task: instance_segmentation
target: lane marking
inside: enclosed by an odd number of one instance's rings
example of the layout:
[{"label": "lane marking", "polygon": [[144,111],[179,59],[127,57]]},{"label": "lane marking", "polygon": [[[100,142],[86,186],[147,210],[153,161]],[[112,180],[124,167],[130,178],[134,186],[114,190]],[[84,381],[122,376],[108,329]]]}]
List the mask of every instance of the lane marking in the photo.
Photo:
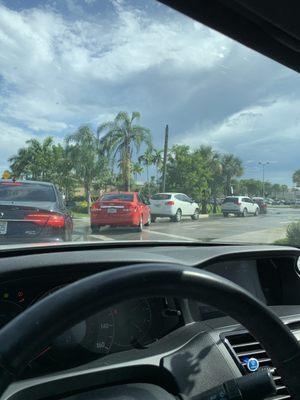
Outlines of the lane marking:
[{"label": "lane marking", "polygon": [[149,234],[153,233],[159,235],[166,236],[174,238],[181,239],[189,241],[195,241],[197,240],[189,237],[182,236],[171,234],[166,233],[157,231],[149,230]]},{"label": "lane marking", "polygon": [[91,237],[89,238],[99,239],[105,241],[114,241],[117,240],[113,238],[108,236],[103,235],[91,234],[87,236]]}]

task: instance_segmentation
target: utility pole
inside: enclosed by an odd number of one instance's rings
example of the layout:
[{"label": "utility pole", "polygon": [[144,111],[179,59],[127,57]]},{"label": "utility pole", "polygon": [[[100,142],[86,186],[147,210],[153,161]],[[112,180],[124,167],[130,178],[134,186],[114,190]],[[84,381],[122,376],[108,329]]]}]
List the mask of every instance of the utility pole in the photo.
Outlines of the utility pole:
[{"label": "utility pole", "polygon": [[168,125],[166,125],[165,132],[164,150],[163,168],[162,190],[163,192],[165,191],[166,179],[166,166],[167,162],[168,146],[168,140],[169,130]]},{"label": "utility pole", "polygon": [[262,196],[264,199],[265,191],[265,166],[270,164],[267,160],[266,162],[260,161],[259,164],[260,165],[262,166]]}]

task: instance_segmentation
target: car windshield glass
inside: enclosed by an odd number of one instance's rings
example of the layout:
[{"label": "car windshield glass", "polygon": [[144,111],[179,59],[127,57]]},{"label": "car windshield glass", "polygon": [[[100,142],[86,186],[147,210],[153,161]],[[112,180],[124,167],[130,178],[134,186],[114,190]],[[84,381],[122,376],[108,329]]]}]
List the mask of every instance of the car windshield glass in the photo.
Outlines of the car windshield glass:
[{"label": "car windshield glass", "polygon": [[101,200],[104,201],[109,201],[116,200],[132,202],[133,200],[133,195],[131,194],[107,194],[103,196]]},{"label": "car windshield glass", "polygon": [[28,184],[6,184],[0,183],[0,201],[25,202],[55,202],[55,195],[54,191],[52,187],[48,185]]},{"label": "car windshield glass", "polygon": [[167,200],[171,198],[171,195],[167,194],[154,194],[156,195],[152,195],[151,198],[153,200]]},{"label": "car windshield glass", "polygon": [[[0,246],[40,243],[124,241],[196,241],[208,244],[292,244],[300,247],[300,117],[300,78],[298,73],[156,0],[64,0],[0,0],[0,182],[8,181],[11,185],[0,185],[0,214],[5,216],[9,207],[14,224],[0,221]],[[47,228],[36,230],[24,229],[23,219],[30,218],[25,209],[41,201],[55,204],[55,211],[61,215],[60,221],[49,221]],[[13,207],[8,202],[26,202],[24,209]],[[44,204],[46,212],[52,209]]]}]

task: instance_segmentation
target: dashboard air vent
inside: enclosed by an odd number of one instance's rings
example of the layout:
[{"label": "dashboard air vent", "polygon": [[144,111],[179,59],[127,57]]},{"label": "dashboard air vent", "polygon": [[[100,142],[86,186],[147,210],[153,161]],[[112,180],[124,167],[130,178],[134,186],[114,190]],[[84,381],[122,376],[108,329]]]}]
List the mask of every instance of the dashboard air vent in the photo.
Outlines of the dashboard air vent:
[{"label": "dashboard air vent", "polygon": [[273,366],[270,358],[259,342],[257,342],[247,331],[242,333],[232,334],[226,335],[225,341],[230,351],[242,370],[244,374],[251,373],[247,366],[247,361],[252,358],[253,358],[259,361],[259,367],[264,367],[270,369],[273,375],[276,384],[277,390],[277,394],[267,399],[278,400],[291,399],[287,389],[282,381],[281,377],[278,374],[275,367]]}]

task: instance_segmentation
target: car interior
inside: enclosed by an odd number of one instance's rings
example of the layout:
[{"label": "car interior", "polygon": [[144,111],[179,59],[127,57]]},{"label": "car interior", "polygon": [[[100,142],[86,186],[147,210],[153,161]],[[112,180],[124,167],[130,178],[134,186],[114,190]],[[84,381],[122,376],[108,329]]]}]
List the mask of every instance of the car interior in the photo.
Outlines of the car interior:
[{"label": "car interior", "polygon": [[[68,243],[19,247],[15,245],[0,251],[0,389],[2,400],[30,399],[51,400],[101,400],[105,399],[140,400],[271,399],[275,400],[300,399],[300,252],[297,248],[271,245],[229,245],[215,243],[142,241],[115,242]],[[300,6],[295,0],[285,4],[279,1],[221,0],[161,0],[167,5],[281,63],[300,72],[300,30],[299,26]]]}]

